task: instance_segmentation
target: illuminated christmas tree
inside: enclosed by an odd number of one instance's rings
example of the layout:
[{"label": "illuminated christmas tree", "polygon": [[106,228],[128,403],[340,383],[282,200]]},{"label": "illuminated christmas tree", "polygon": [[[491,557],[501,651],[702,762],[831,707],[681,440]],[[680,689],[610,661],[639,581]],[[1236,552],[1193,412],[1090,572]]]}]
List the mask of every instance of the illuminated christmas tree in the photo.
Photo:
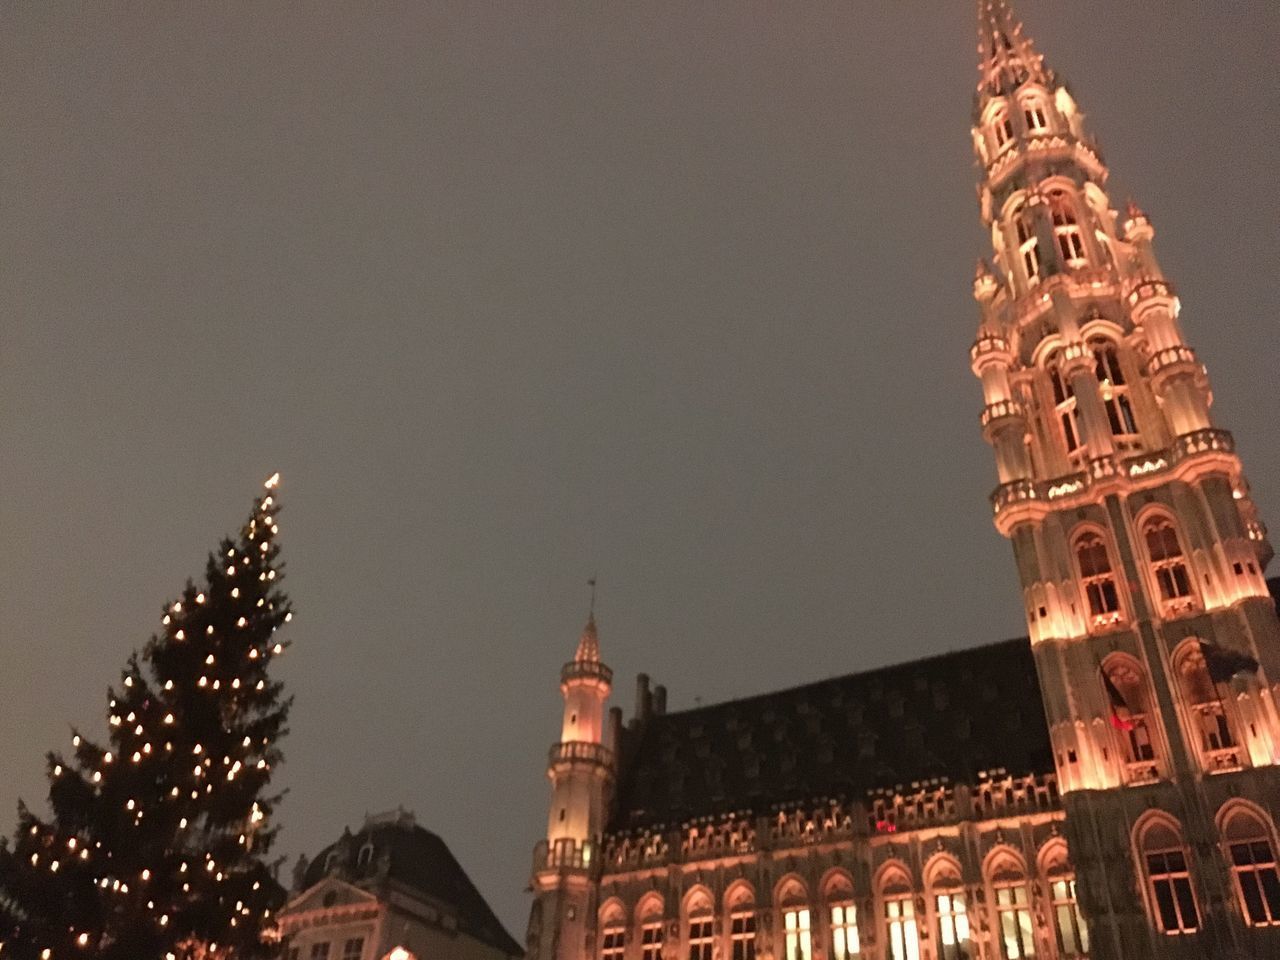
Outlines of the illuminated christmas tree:
[{"label": "illuminated christmas tree", "polygon": [[13,844],[0,854],[0,957],[36,960],[149,960],[264,957],[273,949],[264,939],[284,894],[265,859],[276,836],[271,817],[279,796],[267,794],[290,704],[268,667],[286,649],[276,632],[292,618],[278,563],[276,477],[268,481],[238,539],[226,539],[209,558],[203,585],[188,583],[180,598],[165,608],[161,630],[125,667],[119,686],[109,690],[108,746],[102,747],[75,732],[71,757],[48,756],[50,819],[42,819],[23,806]]}]

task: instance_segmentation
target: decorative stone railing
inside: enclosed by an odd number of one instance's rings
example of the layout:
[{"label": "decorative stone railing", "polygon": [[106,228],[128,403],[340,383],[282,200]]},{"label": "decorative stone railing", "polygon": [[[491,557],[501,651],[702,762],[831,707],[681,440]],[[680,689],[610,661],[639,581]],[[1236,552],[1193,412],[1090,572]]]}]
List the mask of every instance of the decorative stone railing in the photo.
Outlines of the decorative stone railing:
[{"label": "decorative stone railing", "polygon": [[612,751],[600,744],[585,742],[560,742],[552,745],[549,751],[549,765],[579,761],[605,766],[613,766],[613,755]]},{"label": "decorative stone railing", "polygon": [[596,850],[594,842],[569,839],[561,839],[550,843],[544,839],[535,846],[532,866],[534,874],[547,870],[586,870],[592,866]]},{"label": "decorative stone railing", "polygon": [[1193,456],[1210,452],[1235,453],[1234,437],[1227,431],[1214,428],[1207,428],[1176,437],[1172,450],[1172,461],[1176,463]]},{"label": "decorative stone railing", "polygon": [[1143,278],[1130,282],[1126,299],[1131,309],[1144,300],[1159,297],[1168,297],[1173,296],[1174,292],[1172,285],[1165,280],[1154,278]]},{"label": "decorative stone railing", "polygon": [[1004,418],[1016,418],[1025,419],[1027,415],[1026,408],[1020,403],[1011,399],[989,404],[983,409],[981,416],[981,425],[984,429],[994,421]]},{"label": "decorative stone railing", "polygon": [[1160,350],[1153,354],[1146,363],[1146,371],[1149,376],[1154,376],[1177,366],[1184,366],[1194,371],[1198,371],[1200,366],[1193,350],[1189,347],[1182,345],[1178,345]]},{"label": "decorative stone railing", "polygon": [[595,661],[584,660],[567,662],[561,669],[561,683],[574,679],[590,678],[598,680],[606,684],[611,684],[613,675],[612,670],[603,664]]}]

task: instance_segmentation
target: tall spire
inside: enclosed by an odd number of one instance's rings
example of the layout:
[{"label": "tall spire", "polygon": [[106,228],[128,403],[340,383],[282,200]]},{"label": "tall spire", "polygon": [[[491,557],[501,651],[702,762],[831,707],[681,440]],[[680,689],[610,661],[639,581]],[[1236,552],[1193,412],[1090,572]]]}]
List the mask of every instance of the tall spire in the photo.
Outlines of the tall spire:
[{"label": "tall spire", "polygon": [[979,94],[996,95],[1006,94],[1031,78],[1048,83],[1049,75],[1043,64],[1043,56],[1038,53],[1032,40],[1024,36],[1021,23],[1014,14],[1009,0],[978,0],[979,38]]},{"label": "tall spire", "polygon": [[600,658],[598,634],[593,611],[589,616],[580,638],[574,659],[574,663],[600,663]]}]

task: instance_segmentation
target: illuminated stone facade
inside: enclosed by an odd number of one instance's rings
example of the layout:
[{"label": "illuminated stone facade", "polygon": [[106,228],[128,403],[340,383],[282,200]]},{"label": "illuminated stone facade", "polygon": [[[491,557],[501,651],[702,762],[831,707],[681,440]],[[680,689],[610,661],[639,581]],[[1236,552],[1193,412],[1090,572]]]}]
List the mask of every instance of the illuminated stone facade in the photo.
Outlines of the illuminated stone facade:
[{"label": "illuminated stone facade", "polygon": [[604,712],[611,682],[592,621],[561,675],[565,722],[549,761],[552,801],[547,839],[534,852],[528,960],[1149,960],[1280,956],[1280,890],[1275,822],[1280,813],[1280,720],[1275,699],[1280,672],[1280,622],[1263,573],[1272,554],[1228,432],[1212,423],[1208,375],[1182,337],[1177,298],[1154,258],[1151,221],[1135,207],[1119,218],[1106,193],[1107,171],[1071,93],[1047,67],[1003,0],[979,0],[980,78],[972,133],[981,171],[981,211],[994,245],[994,265],[981,264],[973,287],[982,317],[970,360],[983,390],[982,432],[994,449],[999,483],[992,500],[996,526],[1013,544],[1028,621],[1028,637],[714,707],[666,714],[664,691],[640,684],[635,718]]}]

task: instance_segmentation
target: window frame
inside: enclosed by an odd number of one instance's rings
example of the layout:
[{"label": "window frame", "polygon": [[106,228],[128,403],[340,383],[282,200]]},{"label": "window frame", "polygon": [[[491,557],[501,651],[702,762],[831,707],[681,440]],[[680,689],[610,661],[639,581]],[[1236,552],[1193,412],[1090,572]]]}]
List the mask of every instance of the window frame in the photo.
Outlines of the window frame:
[{"label": "window frame", "polygon": [[[1073,554],[1088,617],[1093,630],[1110,628],[1124,621],[1124,603],[1109,540],[1105,533],[1095,528],[1087,528],[1076,533],[1071,541]],[[1084,552],[1087,548],[1091,562],[1086,565]]]}]

